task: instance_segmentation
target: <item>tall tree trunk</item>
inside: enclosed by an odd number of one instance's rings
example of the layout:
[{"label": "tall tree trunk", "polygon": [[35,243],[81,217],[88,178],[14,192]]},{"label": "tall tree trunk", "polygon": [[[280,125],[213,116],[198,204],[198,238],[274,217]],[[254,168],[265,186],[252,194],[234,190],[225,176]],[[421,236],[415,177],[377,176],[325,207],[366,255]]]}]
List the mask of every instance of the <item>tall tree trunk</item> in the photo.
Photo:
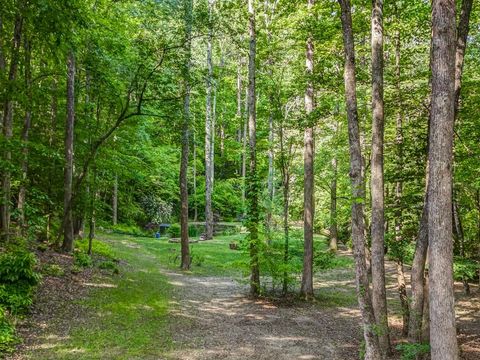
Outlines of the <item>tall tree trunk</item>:
[{"label": "tall tree trunk", "polygon": [[112,223],[115,227],[116,226],[118,222],[118,176],[119,175],[115,174],[113,190],[112,203]]},{"label": "tall tree trunk", "polygon": [[191,67],[191,40],[192,26],[193,0],[185,0],[184,4],[185,8],[185,46],[184,81],[185,85],[184,108],[182,132],[182,146],[180,170],[180,186],[181,208],[180,222],[181,226],[181,270],[189,270],[191,261],[189,245],[188,222],[188,170],[189,148],[190,107],[191,77],[190,73]]},{"label": "tall tree trunk", "polygon": [[337,155],[335,154],[331,162],[332,166],[333,174],[333,178],[330,185],[330,230],[329,228],[330,236],[330,242],[329,247],[331,251],[336,252],[338,247],[338,235],[337,212],[337,184],[338,172]]},{"label": "tall tree trunk", "polygon": [[208,74],[206,82],[207,86],[206,105],[205,139],[205,180],[206,184],[205,201],[205,239],[213,239],[213,216],[212,203],[213,181],[212,175],[213,171],[213,161],[212,152],[214,128],[213,123],[213,106],[212,102],[213,84],[213,74],[212,51],[213,31],[211,22],[213,21],[213,12],[214,0],[208,0],[209,12],[209,18],[210,26],[207,45],[207,62]]},{"label": "tall tree trunk", "polygon": [[388,321],[385,279],[384,255],[385,243],[384,239],[385,229],[384,203],[384,102],[383,35],[383,0],[372,0],[371,32],[372,56],[372,112],[373,116],[372,127],[371,186],[371,205],[372,209],[371,232],[372,278],[372,303],[377,324],[377,331],[381,350],[384,357],[390,353],[390,345]]},{"label": "tall tree trunk", "polygon": [[[12,47],[10,64],[8,78],[8,85],[3,106],[3,134],[7,143],[13,138],[13,108],[14,102],[11,95],[16,92],[14,88],[17,75],[19,60],[19,54],[21,42],[23,23],[23,18],[19,9],[15,17]],[[0,202],[0,234],[3,238],[3,240],[8,241],[10,237],[10,204],[11,176],[9,168],[3,170],[2,179],[2,198]],[[8,143],[4,156],[5,161],[8,165],[11,161],[11,151]]]},{"label": "tall tree trunk", "polygon": [[457,29],[456,50],[455,61],[455,100],[454,104],[455,108],[455,119],[458,115],[458,113],[460,102],[461,86],[463,71],[464,60],[466,49],[469,30],[470,18],[473,4],[473,0],[462,0],[462,6],[459,21]]},{"label": "tall tree trunk", "polygon": [[290,178],[290,151],[286,154],[285,143],[284,130],[283,125],[280,125],[279,133],[280,135],[280,159],[282,180],[283,192],[283,218],[284,240],[284,245],[283,260],[285,268],[283,275],[283,294],[286,295],[288,291],[288,275],[287,267],[289,260],[289,200]]},{"label": "tall tree trunk", "polygon": [[243,213],[242,214],[244,219],[246,216],[246,180],[247,150],[247,141],[249,129],[248,128],[249,115],[248,110],[248,96],[249,86],[246,90],[245,103],[245,115],[243,123],[243,132],[242,155],[242,209]]},{"label": "tall tree trunk", "polygon": [[196,163],[197,155],[196,151],[197,147],[196,141],[195,124],[193,127],[193,183],[194,203],[194,222],[197,222],[198,218],[197,193],[197,168]]},{"label": "tall tree trunk", "polygon": [[338,0],[341,8],[341,15],[345,53],[345,68],[344,72],[345,84],[345,94],[347,111],[350,147],[350,173],[352,189],[352,238],[354,246],[354,255],[356,267],[356,286],[359,305],[361,311],[366,350],[365,360],[376,360],[382,358],[378,337],[375,330],[375,318],[372,305],[365,255],[365,231],[363,202],[365,197],[362,173],[362,159],[357,104],[355,70],[355,57],[350,0]]},{"label": "tall tree trunk", "polygon": [[[426,284],[424,275],[428,246],[428,190],[427,188],[425,199],[416,245],[414,260],[412,266],[411,284],[412,294],[410,310],[409,333],[409,337],[411,341],[417,342],[421,341],[422,335],[422,325],[424,301],[428,299],[424,293],[426,290]],[[462,0],[462,9],[457,30],[455,62],[455,97],[454,112],[456,117],[458,114],[464,58],[466,47],[469,28],[469,24],[473,0]],[[428,184],[429,163],[427,159],[427,175],[426,183]],[[430,133],[430,123],[429,125],[429,135]]]},{"label": "tall tree trunk", "polygon": [[31,71],[31,45],[29,40],[26,35],[24,39],[25,65],[24,63],[25,71],[25,83],[27,103],[26,108],[23,128],[22,130],[21,139],[23,144],[22,153],[22,159],[21,163],[22,177],[18,197],[17,208],[19,215],[19,219],[21,234],[26,235],[27,225],[25,215],[26,191],[28,168],[28,151],[29,153],[28,145],[29,131],[31,126],[32,108],[32,103],[33,99],[31,85],[32,80]]},{"label": "tall tree trunk", "polygon": [[65,153],[64,176],[64,203],[63,240],[62,249],[67,252],[72,252],[74,245],[74,229],[72,209],[73,181],[73,163],[74,133],[75,111],[75,71],[76,73],[75,56],[74,51],[70,49],[67,60],[67,113],[65,131],[65,138],[64,147]]},{"label": "tall tree trunk", "polygon": [[[403,250],[404,244],[402,229],[402,207],[403,185],[401,178],[401,174],[403,167],[403,122],[401,80],[401,44],[400,33],[398,30],[395,35],[395,58],[396,94],[399,104],[396,122],[396,164],[397,180],[395,186],[395,241],[399,244],[399,248]],[[402,252],[397,255],[397,288],[402,310],[402,318],[403,322],[402,333],[404,336],[408,336],[409,316],[409,307],[404,268],[404,257]]]},{"label": "tall tree trunk", "polygon": [[432,6],[432,38],[433,42],[432,65],[432,91],[431,114],[431,128],[429,140],[429,177],[428,192],[429,196],[428,211],[429,261],[429,281],[430,331],[431,353],[433,359],[458,359],[458,351],[456,335],[453,280],[452,204],[452,174],[453,136],[455,100],[455,37],[456,29],[455,0],[434,0]]},{"label": "tall tree trunk", "polygon": [[247,225],[249,232],[250,270],[251,270],[250,283],[250,294],[254,297],[258,296],[260,289],[259,248],[259,241],[258,230],[259,218],[258,197],[259,189],[256,160],[256,32],[255,9],[255,0],[248,0],[248,6],[249,22],[248,26],[250,39],[249,44],[249,56],[248,77],[249,81],[248,88],[248,121],[249,143],[249,151],[250,159],[248,179],[248,186],[246,194],[248,201],[248,216]]},{"label": "tall tree trunk", "polygon": [[[313,235],[314,209],[314,131],[312,123],[312,119],[308,119],[308,124],[304,134],[304,245],[303,268],[301,288],[302,295],[307,298],[313,297]],[[305,94],[305,108],[307,116],[312,113],[315,107],[313,79],[314,61],[314,46],[311,32],[308,36],[306,48],[306,58],[307,88]],[[310,14],[314,4],[314,0],[307,0]]]},{"label": "tall tree trunk", "polygon": [[93,172],[93,180],[91,188],[90,197],[89,225],[88,244],[88,249],[87,253],[91,256],[92,255],[93,239],[95,238],[96,222],[96,200],[98,196],[97,183],[97,168],[95,160],[94,160],[92,172]]},{"label": "tall tree trunk", "polygon": [[[460,214],[458,203],[457,201],[453,200],[452,206],[453,222],[453,231],[455,239],[457,240],[460,252],[460,257],[465,260],[465,250],[463,225],[462,224]],[[464,287],[464,291],[466,295],[470,295],[470,288],[467,277],[462,277],[462,282]],[[452,195],[455,196],[455,194]]]}]

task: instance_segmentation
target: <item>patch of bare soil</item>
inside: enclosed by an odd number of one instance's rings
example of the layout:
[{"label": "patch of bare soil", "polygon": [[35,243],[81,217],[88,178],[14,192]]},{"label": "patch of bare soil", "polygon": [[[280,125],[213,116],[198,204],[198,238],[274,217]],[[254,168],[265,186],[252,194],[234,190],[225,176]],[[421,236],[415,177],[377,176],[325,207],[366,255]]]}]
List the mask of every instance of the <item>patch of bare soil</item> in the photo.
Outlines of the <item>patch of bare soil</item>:
[{"label": "patch of bare soil", "polygon": [[172,333],[177,349],[169,354],[168,358],[183,360],[203,360],[222,359],[231,360],[250,359],[263,360],[323,359],[334,360],[358,358],[358,352],[361,335],[358,323],[358,312],[354,309],[323,308],[317,304],[297,303],[293,306],[263,299],[255,300],[248,298],[246,287],[229,278],[191,276],[168,272],[172,283],[178,290],[172,314],[173,318]]},{"label": "patch of bare soil", "polygon": [[12,360],[28,359],[28,353],[40,348],[45,349],[67,338],[72,324],[81,322],[85,315],[78,301],[86,298],[89,290],[88,284],[92,279],[96,271],[95,269],[85,269],[79,273],[72,273],[73,259],[71,255],[61,254],[48,250],[37,254],[40,266],[48,264],[55,264],[60,266],[65,273],[61,276],[44,276],[37,290],[30,314],[17,327],[18,334],[22,341],[16,352],[6,358]]},{"label": "patch of bare soil", "polygon": [[[325,307],[321,295],[329,300],[329,296],[349,297],[354,297],[355,286],[353,270],[332,270],[317,276],[315,287],[321,299],[314,303],[298,302],[292,304],[270,301],[266,299],[254,300],[247,297],[248,289],[231,278],[209,277],[199,277],[174,273],[167,273],[177,290],[174,303],[172,332],[176,350],[169,354],[169,359],[196,360],[225,359],[229,360],[252,359],[258,360],[323,359],[327,360],[357,359],[362,339],[359,311],[355,300],[348,304]],[[458,336],[462,360],[480,360],[480,298],[478,288],[472,285],[472,296],[463,296],[461,284],[456,284]],[[407,340],[401,336],[401,314],[396,285],[396,264],[388,260],[386,266],[390,324],[393,347]],[[395,350],[390,359],[400,359],[400,353]]]}]

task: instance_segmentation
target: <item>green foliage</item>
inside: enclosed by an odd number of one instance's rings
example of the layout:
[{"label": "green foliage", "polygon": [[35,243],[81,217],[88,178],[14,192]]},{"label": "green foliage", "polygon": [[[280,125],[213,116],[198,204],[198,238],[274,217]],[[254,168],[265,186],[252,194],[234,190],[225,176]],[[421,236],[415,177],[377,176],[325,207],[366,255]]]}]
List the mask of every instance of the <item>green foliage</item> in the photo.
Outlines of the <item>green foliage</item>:
[{"label": "green foliage", "polygon": [[76,251],[74,254],[74,264],[80,267],[89,267],[93,266],[93,261],[91,257],[87,254],[81,251]]},{"label": "green foliage", "polygon": [[37,264],[37,260],[34,254],[22,248],[16,248],[0,255],[0,305],[4,307],[14,314],[24,312],[32,303],[33,292],[41,277],[35,268]]},{"label": "green foliage", "polygon": [[[110,244],[106,243],[106,242],[95,239],[93,239],[92,246],[92,254],[103,258],[108,259],[115,260],[116,258],[114,251]],[[78,240],[75,244],[78,250],[86,254],[88,250],[88,239],[83,239],[82,240]]]},{"label": "green foliage", "polygon": [[455,258],[453,267],[454,271],[454,279],[458,281],[464,280],[469,281],[476,279],[478,275],[478,271],[480,267],[478,263],[471,260],[459,258]]},{"label": "green foliage", "polygon": [[118,274],[119,273],[119,269],[116,263],[112,261],[108,260],[110,261],[105,261],[101,262],[98,266],[100,269],[107,270],[111,270],[114,274]]},{"label": "green foliage", "polygon": [[19,340],[15,333],[15,328],[10,318],[7,313],[7,312],[3,306],[0,306],[0,354],[3,354],[12,352],[15,350],[15,346],[19,341]]},{"label": "green foliage", "polygon": [[430,345],[428,344],[408,343],[404,343],[406,344],[402,344],[395,346],[397,347],[395,348],[401,352],[401,360],[414,360],[421,356],[427,355],[430,351]]},{"label": "green foliage", "polygon": [[140,236],[145,236],[149,235],[148,233],[142,230],[137,226],[135,225],[118,224],[114,226],[113,225],[112,229],[115,233],[127,235]]},{"label": "green foliage", "polygon": [[169,227],[168,231],[168,235],[172,238],[179,238],[181,234],[181,229],[180,224],[173,224]]},{"label": "green foliage", "polygon": [[57,264],[45,264],[42,268],[42,274],[47,276],[60,277],[64,275],[65,273],[64,269],[60,266]]}]

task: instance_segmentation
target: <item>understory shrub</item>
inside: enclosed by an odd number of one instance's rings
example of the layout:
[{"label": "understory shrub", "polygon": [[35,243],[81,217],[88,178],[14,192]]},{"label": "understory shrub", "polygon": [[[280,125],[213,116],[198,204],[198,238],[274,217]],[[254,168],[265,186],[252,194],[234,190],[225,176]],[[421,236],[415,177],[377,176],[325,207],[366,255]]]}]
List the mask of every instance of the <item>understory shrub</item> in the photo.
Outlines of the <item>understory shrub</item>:
[{"label": "understory shrub", "polygon": [[74,254],[74,264],[80,267],[91,267],[93,264],[92,258],[87,254],[81,251],[76,251]]},{"label": "understory shrub", "polygon": [[12,321],[9,317],[5,309],[0,305],[0,354],[10,353],[15,349],[15,345],[18,343],[18,339],[15,333],[15,328]]},{"label": "understory shrub", "polygon": [[471,260],[459,258],[456,257],[454,263],[454,276],[455,280],[460,281],[464,280],[467,281],[471,281],[477,278],[479,266],[478,264]]},{"label": "understory shrub", "polygon": [[[92,243],[92,254],[108,259],[113,260],[117,260],[113,250],[111,246],[105,242],[94,239]],[[76,246],[79,251],[86,254],[88,250],[88,239],[83,239],[76,242]]]},{"label": "understory shrub", "polygon": [[179,238],[180,236],[180,230],[181,232],[180,224],[172,224],[168,230],[168,234],[170,238]]},{"label": "understory shrub", "polygon": [[430,352],[430,345],[428,344],[418,344],[407,343],[403,344],[397,345],[396,349],[400,351],[401,353],[401,360],[414,360],[421,356],[426,355]]},{"label": "understory shrub", "polygon": [[22,247],[18,246],[0,254],[0,354],[4,354],[13,351],[18,339],[15,334],[15,329],[13,316],[25,313],[32,304],[33,300],[34,289],[39,282],[41,277],[36,270],[37,262],[36,256],[31,252]]},{"label": "understory shrub", "polygon": [[39,273],[35,270],[37,263],[37,259],[33,253],[21,248],[16,248],[0,255],[0,305],[13,314],[23,313],[32,303],[33,292],[41,277]]}]

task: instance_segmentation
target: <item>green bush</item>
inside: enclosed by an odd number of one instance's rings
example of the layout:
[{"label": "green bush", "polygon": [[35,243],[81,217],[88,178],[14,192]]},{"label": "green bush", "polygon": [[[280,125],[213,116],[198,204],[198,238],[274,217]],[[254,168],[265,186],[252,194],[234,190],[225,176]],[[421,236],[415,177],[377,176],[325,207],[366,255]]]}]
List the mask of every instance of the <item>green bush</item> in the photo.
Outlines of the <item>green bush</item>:
[{"label": "green bush", "polygon": [[[94,239],[92,245],[92,253],[101,257],[108,259],[114,260],[117,259],[111,246],[104,242]],[[77,249],[86,254],[88,250],[88,239],[84,239],[79,241],[76,241],[76,245]]]},{"label": "green bush", "polygon": [[116,233],[125,235],[142,236],[150,236],[149,232],[144,231],[137,226],[132,225],[118,224],[114,226],[113,227],[112,229],[114,233]]},{"label": "green bush", "polygon": [[477,277],[479,265],[473,261],[467,259],[455,258],[454,264],[453,269],[454,267],[454,276],[455,280],[460,281],[464,280],[469,281],[473,280]]},{"label": "green bush", "polygon": [[198,237],[200,232],[197,226],[195,225],[189,225],[188,229],[189,237]]},{"label": "green bush", "polygon": [[119,272],[118,266],[112,261],[103,261],[105,262],[101,262],[98,267],[101,269],[106,270],[111,270],[114,274],[118,274]]},{"label": "green bush", "polygon": [[18,338],[15,334],[15,330],[14,326],[12,322],[9,318],[5,309],[0,306],[0,354],[10,353],[15,350],[15,346],[18,342]]},{"label": "green bush", "polygon": [[180,236],[181,229],[180,224],[172,224],[168,230],[168,234],[170,238],[179,238]]},{"label": "green bush", "polygon": [[74,264],[80,267],[91,267],[93,264],[93,262],[90,256],[84,252],[78,251],[74,253]]},{"label": "green bush", "polygon": [[64,275],[64,269],[60,266],[56,264],[47,264],[43,266],[42,271],[43,274],[49,276],[60,277]]},{"label": "green bush", "polygon": [[34,254],[22,248],[16,248],[0,255],[0,305],[4,307],[14,314],[24,312],[32,303],[33,292],[41,277],[39,273],[35,270],[37,264],[37,260]]},{"label": "green bush", "polygon": [[430,351],[430,345],[428,344],[416,344],[407,343],[403,344],[397,345],[396,349],[400,351],[401,353],[401,360],[414,360],[418,358],[420,356],[427,355]]}]

